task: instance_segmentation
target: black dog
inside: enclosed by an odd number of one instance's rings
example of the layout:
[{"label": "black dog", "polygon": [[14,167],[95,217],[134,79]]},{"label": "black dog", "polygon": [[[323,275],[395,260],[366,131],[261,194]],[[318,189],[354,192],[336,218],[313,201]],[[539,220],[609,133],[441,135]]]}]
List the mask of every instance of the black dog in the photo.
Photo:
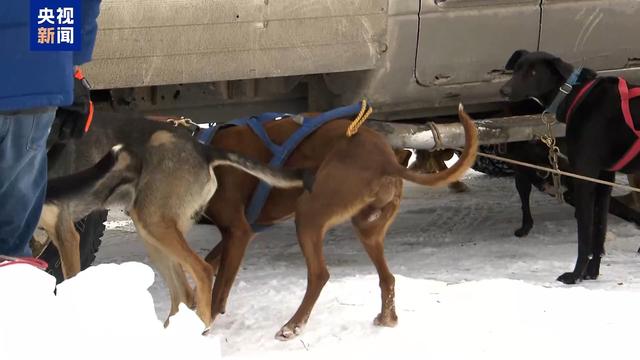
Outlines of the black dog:
[{"label": "black dog", "polygon": [[[550,54],[543,52],[530,53],[525,50],[517,50],[511,57],[506,66],[506,70],[513,70],[513,77],[500,91],[512,101],[533,98],[548,107],[558,106],[554,111],[558,120],[567,124],[566,135],[567,154],[570,166],[575,173],[608,181],[614,181],[614,168],[625,173],[637,172],[640,168],[640,157],[628,152],[635,149],[634,143],[640,138],[627,124],[627,116],[640,121],[640,101],[630,100],[626,102],[629,111],[624,112],[625,100],[621,101],[622,80],[612,77],[598,78],[595,72],[587,68],[575,73],[573,66]],[[561,275],[558,280],[567,284],[573,284],[583,279],[594,279],[598,278],[601,259],[603,254],[611,187],[590,182],[573,180],[573,192],[578,228],[578,256],[574,270]],[[569,86],[564,82],[572,82],[576,76],[574,86]],[[634,129],[640,128],[636,123],[632,123]]]},{"label": "black dog", "polygon": [[[522,166],[512,165],[516,187],[521,201],[522,217],[522,224],[513,234],[518,237],[526,237],[534,225],[530,207],[529,200],[531,190],[534,186],[539,190],[552,196],[556,195],[552,177],[550,173]],[[506,144],[499,149],[502,155],[515,160],[541,166],[550,167],[548,156],[548,147],[539,140],[523,142],[517,142]],[[640,214],[616,197],[611,197],[609,213],[629,222],[633,222],[640,226]],[[534,101],[530,100],[509,104],[505,110],[505,115],[509,116],[539,114],[543,112],[544,108]],[[565,202],[574,207],[572,191],[573,178],[561,176],[561,190]],[[561,150],[558,159],[559,170],[571,171],[566,155],[566,142],[564,138],[556,138],[556,145]]]},{"label": "black dog", "polygon": [[[515,184],[517,190],[521,201],[522,219],[521,226],[514,232],[514,236],[521,237],[527,236],[533,226],[533,220],[530,207],[530,196],[531,190],[534,186],[539,190],[555,197],[555,191],[552,178],[549,173],[518,165],[513,165]],[[531,141],[529,142],[523,142],[511,143],[507,145],[505,156],[512,159],[541,166],[549,167],[548,154],[548,148],[540,141]],[[568,178],[562,177],[562,187],[560,190],[567,201],[571,198],[569,189]],[[559,158],[559,167],[565,171],[567,168],[565,159]]]},{"label": "black dog", "polygon": [[[555,191],[552,177],[548,172],[540,171],[524,166],[513,165],[515,184],[521,201],[522,217],[522,224],[513,234],[518,237],[523,237],[528,235],[534,224],[531,212],[529,200],[532,187],[555,197]],[[548,148],[540,141],[509,143],[503,155],[512,159],[542,166],[549,167],[548,154]],[[611,197],[609,209],[609,213],[630,222],[640,225],[640,215],[617,198]],[[565,203],[575,207],[573,193],[573,178],[561,176],[561,190]],[[559,169],[565,171],[571,171],[567,160],[561,155],[559,159]],[[556,141],[562,152],[566,151],[565,138],[557,138]]]}]

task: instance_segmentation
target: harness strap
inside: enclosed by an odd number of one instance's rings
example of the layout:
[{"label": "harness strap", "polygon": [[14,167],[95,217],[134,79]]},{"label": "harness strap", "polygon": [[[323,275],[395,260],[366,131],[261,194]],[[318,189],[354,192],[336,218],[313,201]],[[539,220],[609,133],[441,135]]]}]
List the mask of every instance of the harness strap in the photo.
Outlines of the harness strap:
[{"label": "harness strap", "polygon": [[581,73],[584,67],[580,66],[580,67],[574,69],[569,78],[560,87],[556,96],[548,108],[545,109],[545,113],[556,114],[558,108],[565,98],[571,92],[573,88],[576,84]]},{"label": "harness strap", "polygon": [[[609,170],[616,172],[621,170],[639,154],[640,154],[640,131],[635,129],[633,119],[630,108],[630,99],[640,97],[640,87],[629,89],[627,83],[623,78],[619,77],[618,80],[618,90],[620,95],[621,109],[625,122],[631,131],[633,131],[637,138],[631,147],[625,153]],[[599,79],[595,79],[586,84],[580,91],[574,99],[569,108],[565,116],[565,121],[568,124],[574,111],[580,104]]]},{"label": "harness strap", "polygon": [[[619,78],[618,88],[621,100],[621,106],[622,112],[626,122],[630,129],[634,129],[633,119],[631,114],[629,101],[630,99],[630,94],[627,83],[623,78]],[[638,131],[634,131],[638,136]]]},{"label": "harness strap", "polygon": [[619,90],[621,101],[621,109],[627,125],[635,134],[637,138],[632,146],[624,155],[620,160],[618,160],[611,169],[613,171],[618,171],[623,168],[640,153],[640,131],[636,130],[634,126],[633,119],[631,114],[629,100],[632,98],[640,96],[640,88],[636,88],[629,91],[627,83],[623,78],[619,78],[618,90]]},{"label": "harness strap", "polygon": [[[218,130],[227,126],[249,126],[252,130],[261,140],[273,155],[269,165],[273,167],[282,167],[285,162],[296,148],[305,138],[327,122],[335,119],[347,117],[357,114],[362,107],[363,101],[358,103],[334,109],[311,118],[303,119],[301,126],[281,145],[276,144],[271,140],[263,126],[264,123],[280,118],[294,116],[286,113],[270,112],[248,118],[243,118],[234,120],[218,125],[214,123],[209,125],[209,128],[204,128],[197,133],[197,141],[209,146]],[[269,226],[254,224],[261,212],[271,191],[271,186],[264,182],[260,181],[245,211],[245,215],[254,232],[259,232]]]},{"label": "harness strap", "polygon": [[[285,113],[273,112],[268,112],[260,115],[247,118],[234,119],[234,120],[220,124],[214,123],[210,123],[208,128],[205,128],[198,132],[197,137],[197,141],[205,145],[209,145],[212,141],[216,133],[221,129],[230,126],[240,126],[249,125],[249,123],[253,118],[259,124],[289,115]],[[261,135],[252,127],[255,133],[259,136]]]},{"label": "harness strap", "polygon": [[[361,102],[358,103],[334,109],[316,116],[312,118],[304,119],[303,123],[299,129],[295,132],[281,145],[272,147],[268,145],[271,141],[265,143],[271,150],[274,156],[268,165],[275,167],[281,167],[295,149],[305,138],[327,122],[336,119],[354,115],[360,112],[361,106]],[[271,186],[265,182],[261,181],[257,187],[245,212],[248,223],[251,224],[254,231],[261,231],[264,227],[254,223],[258,218],[271,191]],[[262,126],[260,126],[261,131],[267,139],[266,132]],[[264,140],[257,131],[256,134]]]},{"label": "harness strap", "polygon": [[268,148],[272,154],[276,155],[282,151],[282,147],[274,143],[273,142],[268,135],[261,122],[256,118],[253,117],[248,120],[247,124]]},{"label": "harness strap", "polygon": [[566,113],[565,118],[565,122],[568,124],[573,113],[573,112],[578,106],[586,95],[593,87],[596,83],[597,79],[596,80],[592,80],[583,86],[583,87],[578,93],[572,102]]},{"label": "harness strap", "polygon": [[213,139],[213,138],[219,127],[214,123],[210,123],[208,128],[200,129],[202,130],[198,131],[196,135],[197,135],[196,140],[202,144],[207,145],[209,145]]}]

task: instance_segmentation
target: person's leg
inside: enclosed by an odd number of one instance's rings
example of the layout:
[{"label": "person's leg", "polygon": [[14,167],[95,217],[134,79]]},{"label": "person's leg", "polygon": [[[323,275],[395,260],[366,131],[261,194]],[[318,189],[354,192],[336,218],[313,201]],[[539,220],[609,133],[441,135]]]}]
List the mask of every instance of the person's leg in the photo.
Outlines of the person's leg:
[{"label": "person's leg", "polygon": [[31,256],[29,242],[38,223],[45,197],[47,178],[46,140],[55,114],[55,108],[48,108],[35,111],[29,111],[12,114],[0,114],[0,254],[14,256]]}]

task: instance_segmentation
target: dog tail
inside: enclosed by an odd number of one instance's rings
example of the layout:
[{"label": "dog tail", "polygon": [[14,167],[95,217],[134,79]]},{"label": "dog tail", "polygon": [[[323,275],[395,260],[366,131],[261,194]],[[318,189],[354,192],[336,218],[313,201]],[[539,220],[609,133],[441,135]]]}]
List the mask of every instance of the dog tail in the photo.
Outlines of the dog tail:
[{"label": "dog tail", "polygon": [[294,188],[303,187],[310,192],[314,181],[314,175],[309,170],[301,169],[277,169],[272,167],[250,159],[236,153],[223,151],[210,148],[211,160],[211,166],[214,167],[221,165],[231,166],[248,173],[260,179],[273,186],[280,188]]},{"label": "dog tail", "polygon": [[59,201],[64,201],[67,199],[80,197],[88,194],[97,184],[101,180],[114,168],[117,163],[119,154],[123,151],[123,145],[119,144],[110,149],[94,166],[79,172],[72,174],[55,178],[48,181],[47,185],[46,202]]},{"label": "dog tail", "polygon": [[458,161],[451,167],[441,172],[430,174],[421,174],[400,166],[398,166],[398,171],[403,179],[419,184],[429,186],[442,186],[451,183],[460,179],[464,174],[474,163],[477,155],[478,147],[478,131],[471,117],[465,112],[462,104],[460,103],[458,111],[458,115],[465,132],[465,147]]}]

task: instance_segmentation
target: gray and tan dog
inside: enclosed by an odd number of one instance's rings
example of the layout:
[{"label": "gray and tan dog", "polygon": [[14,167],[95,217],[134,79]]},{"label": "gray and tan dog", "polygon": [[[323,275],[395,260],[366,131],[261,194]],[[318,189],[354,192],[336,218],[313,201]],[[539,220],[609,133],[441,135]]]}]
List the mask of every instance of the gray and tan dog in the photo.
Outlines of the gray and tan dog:
[{"label": "gray and tan dog", "polygon": [[[211,320],[211,292],[213,269],[188,247],[185,235],[215,192],[217,185],[214,168],[220,165],[228,165],[253,175],[277,187],[288,188],[302,187],[307,173],[299,170],[278,171],[235,154],[200,145],[184,130],[165,123],[144,119],[140,116],[109,113],[95,113],[91,131],[78,141],[67,144],[50,171],[50,177],[63,176],[87,169],[73,181],[50,181],[50,195],[42,215],[40,225],[48,234],[60,252],[64,276],[68,278],[80,272],[79,249],[79,237],[73,224],[91,211],[122,205],[131,217],[149,253],[150,257],[167,284],[172,298],[171,316],[177,311],[178,299],[189,299],[190,305],[195,303],[197,314],[208,327]],[[187,280],[185,271],[191,275],[196,285],[195,297]],[[64,188],[75,184],[80,187],[71,193]]]}]

